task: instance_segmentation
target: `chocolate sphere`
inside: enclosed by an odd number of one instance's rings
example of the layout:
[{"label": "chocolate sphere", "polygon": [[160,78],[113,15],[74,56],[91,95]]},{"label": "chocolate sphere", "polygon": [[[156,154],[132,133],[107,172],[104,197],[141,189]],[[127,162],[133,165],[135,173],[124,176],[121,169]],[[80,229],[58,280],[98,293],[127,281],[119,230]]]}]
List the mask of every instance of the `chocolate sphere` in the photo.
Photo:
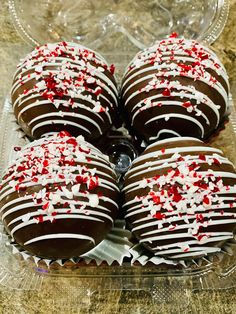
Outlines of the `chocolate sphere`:
[{"label": "chocolate sphere", "polygon": [[29,54],[21,61],[15,74],[11,94],[13,107],[15,116],[20,126],[29,137],[36,140],[46,133],[55,132],[66,130],[74,136],[83,135],[87,141],[94,141],[110,129],[115,120],[117,104],[117,89],[114,77],[114,65],[109,67],[105,60],[98,53],[77,44],[62,42],[61,43],[47,44],[37,48]]},{"label": "chocolate sphere", "polygon": [[152,47],[146,49],[138,53],[130,63],[124,75],[122,86],[122,99],[123,109],[127,118],[129,127],[131,128],[136,136],[149,143],[161,139],[179,136],[190,136],[205,140],[222,124],[228,114],[228,101],[229,87],[228,78],[224,67],[218,58],[212,51],[193,40],[182,39],[178,38],[170,38],[158,42]]},{"label": "chocolate sphere", "polygon": [[91,145],[84,141],[81,136],[77,138],[69,136],[65,131],[58,134],[37,140],[18,151],[15,161],[9,166],[3,178],[0,195],[1,211],[1,216],[6,229],[19,245],[29,252],[37,256],[54,259],[63,258],[69,258],[83,254],[92,249],[104,239],[111,228],[118,211],[117,201],[119,192],[116,175],[111,166],[107,157]]},{"label": "chocolate sphere", "polygon": [[218,149],[206,146],[201,140],[186,137],[162,140],[147,147],[143,154],[134,161],[125,178],[124,193],[125,201],[124,208],[127,220],[132,228],[133,235],[149,250],[159,257],[173,260],[194,259],[219,252],[229,239],[233,239],[236,226],[236,175],[235,170],[231,162],[223,156],[222,152]]}]

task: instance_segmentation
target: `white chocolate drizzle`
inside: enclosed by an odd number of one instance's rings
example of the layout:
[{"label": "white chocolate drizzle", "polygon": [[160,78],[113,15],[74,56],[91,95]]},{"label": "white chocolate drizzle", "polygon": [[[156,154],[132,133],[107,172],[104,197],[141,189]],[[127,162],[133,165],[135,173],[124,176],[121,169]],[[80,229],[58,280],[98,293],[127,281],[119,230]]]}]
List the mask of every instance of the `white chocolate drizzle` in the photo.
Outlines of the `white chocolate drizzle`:
[{"label": "white chocolate drizzle", "polygon": [[[200,129],[199,137],[204,138],[210,135],[219,125],[227,114],[228,110],[228,98],[229,88],[228,77],[224,67],[216,55],[212,51],[193,40],[174,38],[170,38],[158,42],[152,47],[146,49],[138,53],[128,66],[125,73],[122,85],[122,93],[123,103],[132,127],[140,133],[139,129],[141,116],[146,127],[142,131],[144,138],[148,141],[157,140],[161,134],[166,133],[155,124],[158,120],[168,122],[170,115],[170,122],[165,124],[166,132],[175,136],[184,135],[172,125],[172,121],[176,118],[184,121],[188,121],[188,125],[193,126],[193,129]],[[163,111],[168,110],[167,106],[171,106],[172,110],[163,115]],[[152,119],[147,112],[152,111]],[[150,129],[154,131],[150,136]]]},{"label": "white chocolate drizzle", "polygon": [[[236,174],[232,163],[225,158],[220,150],[208,147],[196,139],[184,137],[160,141],[148,146],[145,152],[139,157],[135,161],[125,177],[125,184],[123,190],[125,197],[124,208],[126,212],[126,217],[132,225],[132,231],[139,240],[157,256],[162,256],[167,259],[196,258],[221,251],[222,243],[234,237],[234,231],[236,224]],[[164,147],[168,144],[168,148]]]},{"label": "white chocolate drizzle", "polygon": [[[116,175],[109,162],[106,156],[90,144],[84,141],[83,137],[72,138],[67,132],[64,131],[57,134],[52,135],[33,142],[27,145],[23,148],[17,148],[16,158],[6,170],[2,181],[0,195],[1,208],[0,211],[1,217],[8,231],[14,239],[16,235],[16,241],[19,234],[23,233],[27,235],[28,228],[38,224],[51,223],[55,223],[62,220],[78,220],[78,225],[84,221],[90,221],[93,225],[98,224],[109,223],[112,227],[114,214],[118,209],[118,204],[112,199],[111,194],[115,195],[119,191],[116,180]],[[56,238],[88,240],[95,244],[96,240],[87,235],[85,230],[81,229],[79,233],[70,234],[61,232],[57,234],[41,234],[31,239],[29,232],[28,240],[23,244],[26,245],[48,239],[58,239]]]},{"label": "white chocolate drizzle", "polygon": [[[61,42],[54,44],[47,44],[37,48],[29,54],[20,63],[14,77],[14,81],[11,92],[13,101],[13,106],[17,119],[19,123],[28,135],[34,138],[39,136],[36,134],[43,134],[45,129],[54,125],[58,126],[63,130],[62,125],[72,127],[78,133],[90,138],[91,129],[98,138],[112,123],[117,105],[118,91],[113,76],[114,70],[114,66],[109,67],[105,60],[98,54],[91,50],[79,45],[72,43]],[[41,111],[38,115],[36,108]],[[80,110],[86,111],[80,113]]]}]

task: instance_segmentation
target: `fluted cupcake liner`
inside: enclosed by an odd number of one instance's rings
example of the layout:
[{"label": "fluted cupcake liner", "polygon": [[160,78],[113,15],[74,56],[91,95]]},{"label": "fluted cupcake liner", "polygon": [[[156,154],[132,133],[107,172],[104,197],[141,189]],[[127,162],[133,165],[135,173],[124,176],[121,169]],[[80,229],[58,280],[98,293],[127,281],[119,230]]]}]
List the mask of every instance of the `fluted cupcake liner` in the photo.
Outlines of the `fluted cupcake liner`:
[{"label": "fluted cupcake liner", "polygon": [[110,265],[116,262],[120,265],[122,265],[124,258],[131,258],[131,254],[129,250],[132,244],[129,240],[131,235],[129,231],[125,229],[125,220],[116,220],[114,226],[110,232],[104,240],[92,250],[78,257],[74,257],[70,259],[60,259],[56,260],[46,259],[33,255],[25,250],[15,242],[11,240],[6,244],[14,255],[19,255],[22,260],[27,261],[32,260],[38,268],[41,264],[45,264],[48,267],[53,264],[56,264],[60,266],[66,265],[68,263],[76,264],[85,262],[85,264],[89,264],[93,262],[98,266],[104,262]]},{"label": "fluted cupcake liner", "polygon": [[232,239],[223,246],[219,252],[201,257],[187,260],[181,259],[177,260],[169,259],[155,255],[151,252],[146,249],[143,245],[138,243],[133,245],[129,250],[129,251],[132,256],[131,265],[141,264],[143,266],[152,264],[158,266],[162,267],[163,265],[172,267],[173,268],[177,268],[181,267],[186,269],[188,268],[203,267],[212,266],[220,263],[226,256],[230,257],[234,255],[236,251],[236,239]]}]

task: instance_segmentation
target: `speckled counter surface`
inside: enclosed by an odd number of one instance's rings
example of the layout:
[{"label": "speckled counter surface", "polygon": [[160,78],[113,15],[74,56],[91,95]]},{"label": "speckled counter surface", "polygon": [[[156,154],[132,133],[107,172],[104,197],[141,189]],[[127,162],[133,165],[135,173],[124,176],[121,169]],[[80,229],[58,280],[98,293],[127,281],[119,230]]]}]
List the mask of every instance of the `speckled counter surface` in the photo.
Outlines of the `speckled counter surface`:
[{"label": "speckled counter surface", "polygon": [[[70,291],[67,291],[68,283],[68,278],[64,278],[56,282],[48,280],[47,284],[43,285],[40,291],[14,291],[0,286],[0,314],[7,314],[66,313],[127,313],[131,314],[142,313],[146,314],[151,313],[178,313],[178,308],[178,307],[162,303],[154,304],[152,299],[149,294],[143,291],[103,291],[99,289],[93,294],[81,298],[80,289],[83,289],[79,280],[70,287]],[[11,75],[14,71],[19,56],[23,56],[29,49],[15,31],[12,25],[8,14],[7,5],[5,0],[1,0],[0,11],[0,71],[1,75],[0,86],[0,101],[2,104],[4,99],[8,94],[11,82]],[[179,311],[182,313],[236,313],[236,288],[231,290],[218,292],[207,292],[193,293],[188,296],[188,304],[184,305]],[[231,5],[229,19],[227,24],[221,36],[213,46],[215,51],[219,54],[227,69],[231,80],[236,81],[236,0],[231,0]],[[63,297],[67,292],[68,296],[66,304]]]}]

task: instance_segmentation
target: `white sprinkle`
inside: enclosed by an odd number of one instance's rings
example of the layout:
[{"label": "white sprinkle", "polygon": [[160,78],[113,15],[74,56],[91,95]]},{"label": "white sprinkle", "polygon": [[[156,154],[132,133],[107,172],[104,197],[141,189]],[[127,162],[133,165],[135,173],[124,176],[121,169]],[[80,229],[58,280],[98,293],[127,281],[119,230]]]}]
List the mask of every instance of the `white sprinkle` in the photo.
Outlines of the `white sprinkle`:
[{"label": "white sprinkle", "polygon": [[69,199],[73,199],[73,193],[66,188],[66,187],[63,186],[61,187],[65,197]]},{"label": "white sprinkle", "polygon": [[72,188],[72,192],[74,196],[79,196],[80,188],[81,185],[79,184],[75,184],[77,185],[73,185]]},{"label": "white sprinkle", "polygon": [[24,215],[22,219],[23,222],[26,222],[30,220],[31,216],[31,215],[32,214],[28,213]]},{"label": "white sprinkle", "polygon": [[92,84],[96,82],[95,78],[91,77],[87,78],[86,82],[89,84]]},{"label": "white sprinkle", "polygon": [[89,194],[88,196],[89,202],[89,206],[93,207],[93,208],[98,206],[99,204],[99,198],[97,194]]}]

